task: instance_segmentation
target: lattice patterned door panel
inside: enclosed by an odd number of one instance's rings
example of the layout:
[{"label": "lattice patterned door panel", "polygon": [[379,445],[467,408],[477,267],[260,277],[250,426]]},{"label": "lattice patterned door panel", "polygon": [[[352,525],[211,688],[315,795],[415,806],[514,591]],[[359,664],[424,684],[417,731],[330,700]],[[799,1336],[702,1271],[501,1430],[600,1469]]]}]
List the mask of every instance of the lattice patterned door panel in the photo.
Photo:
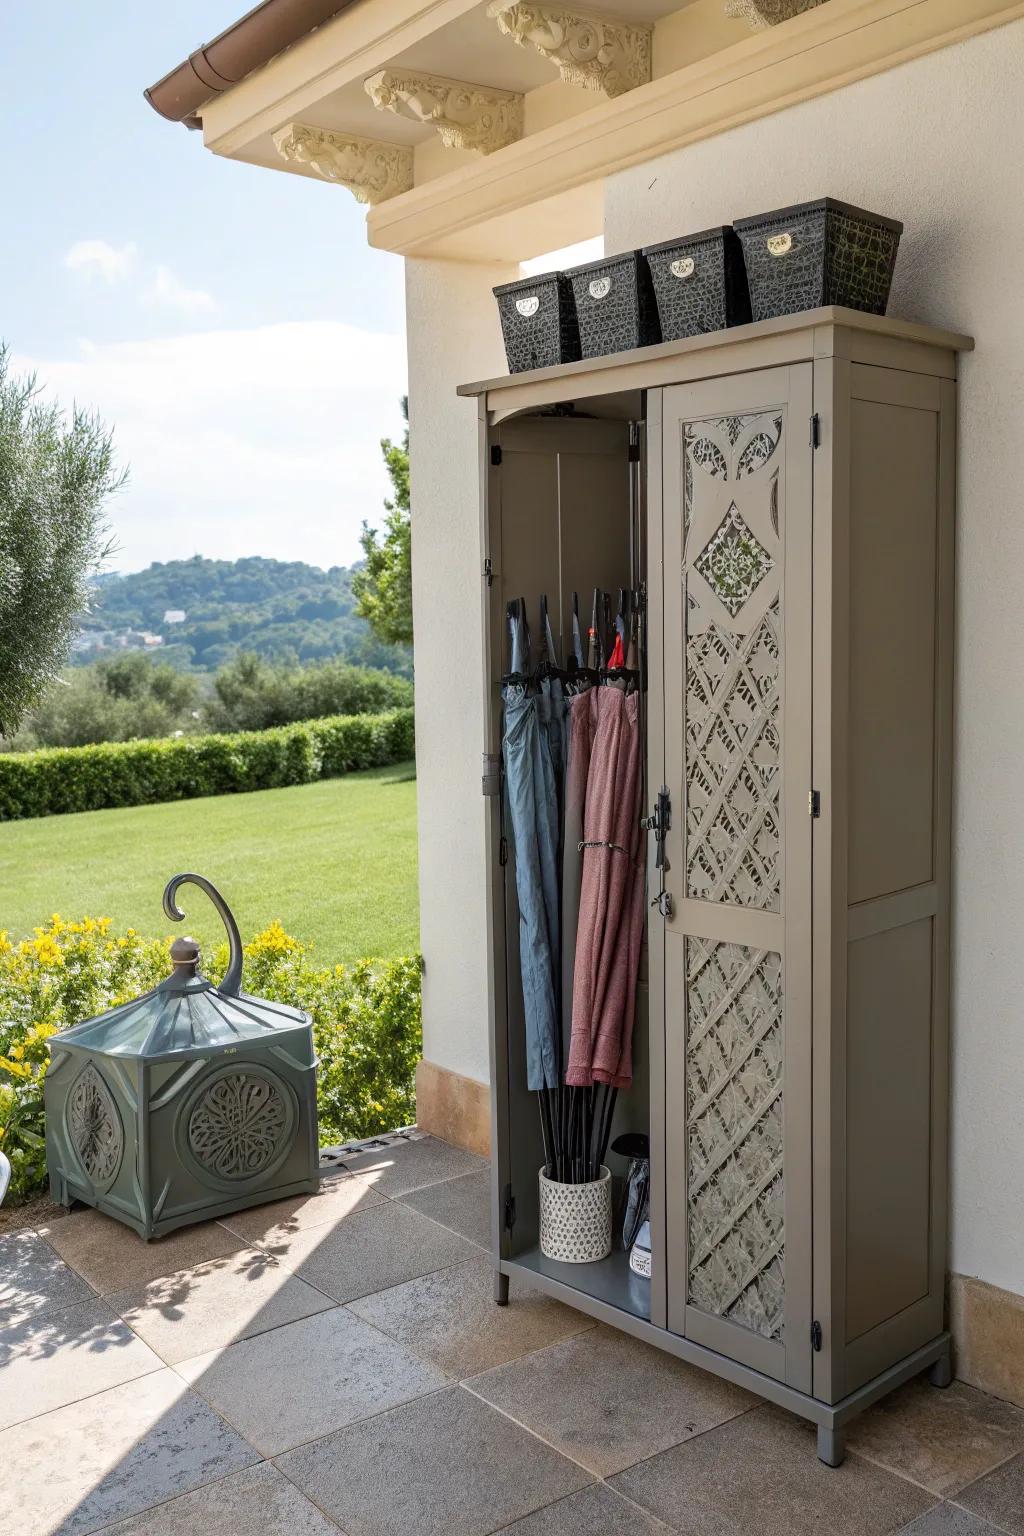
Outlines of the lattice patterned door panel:
[{"label": "lattice patterned door panel", "polygon": [[689,1294],[692,1304],[707,1312],[733,1320],[768,1338],[782,1339],[784,1329],[784,1237],[782,1111],[782,971],[780,955],[735,944],[713,942],[687,938],[687,1080]]},{"label": "lattice patterned door panel", "polygon": [[810,415],[809,369],[797,367],[669,390],[665,393],[664,440],[666,775],[676,813],[668,852],[674,913],[666,923],[667,1101],[685,1103],[685,1114],[668,1134],[669,1322],[675,1330],[795,1384],[810,1374],[801,1311],[809,1288],[809,1146],[794,1155],[795,1136],[809,1116],[809,1087],[788,1063],[809,1036],[809,929],[810,849],[806,829],[810,742],[810,448],[790,449]]}]

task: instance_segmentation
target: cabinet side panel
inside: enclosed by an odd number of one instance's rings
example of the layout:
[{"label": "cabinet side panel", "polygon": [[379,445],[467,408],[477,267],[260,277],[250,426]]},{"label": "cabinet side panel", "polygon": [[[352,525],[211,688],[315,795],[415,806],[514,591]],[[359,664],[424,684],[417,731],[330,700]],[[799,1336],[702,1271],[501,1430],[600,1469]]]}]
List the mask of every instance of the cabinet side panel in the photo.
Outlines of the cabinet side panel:
[{"label": "cabinet side panel", "polygon": [[856,398],[856,369],[851,407],[849,827],[849,902],[854,905],[933,879],[935,635],[938,420],[935,410]]},{"label": "cabinet side panel", "polygon": [[846,1339],[848,1343],[920,1300],[929,1290],[929,1208],[932,921],[930,917],[860,939],[849,946],[847,1032],[847,1216]]},{"label": "cabinet side panel", "polygon": [[887,367],[850,367],[848,557],[835,563],[833,581],[849,600],[843,680],[849,700],[845,746],[847,856],[845,934],[836,931],[832,965],[842,970],[842,1049],[845,1080],[833,1080],[833,1116],[844,1122],[832,1195],[842,1213],[834,1234],[834,1345],[841,1363],[831,1390],[848,1393],[934,1337],[943,1328],[945,1033],[949,834],[949,672],[951,637],[952,409],[949,390],[936,379]]}]

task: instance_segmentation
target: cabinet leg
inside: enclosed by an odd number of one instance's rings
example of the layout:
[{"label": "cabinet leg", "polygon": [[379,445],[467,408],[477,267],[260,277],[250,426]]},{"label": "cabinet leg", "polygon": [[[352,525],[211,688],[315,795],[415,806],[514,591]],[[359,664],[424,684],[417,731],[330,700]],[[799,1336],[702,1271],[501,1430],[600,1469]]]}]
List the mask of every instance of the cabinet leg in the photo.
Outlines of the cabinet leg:
[{"label": "cabinet leg", "polygon": [[935,1387],[941,1389],[949,1387],[953,1378],[950,1347],[947,1347],[943,1354],[933,1363],[928,1372],[929,1381]]},{"label": "cabinet leg", "polygon": [[817,1453],[819,1460],[829,1467],[836,1468],[843,1463],[845,1456],[845,1430],[838,1428],[829,1428],[820,1425],[817,1430]]},{"label": "cabinet leg", "polygon": [[493,1300],[499,1306],[507,1306],[509,1299],[509,1276],[496,1267],[493,1272]]}]

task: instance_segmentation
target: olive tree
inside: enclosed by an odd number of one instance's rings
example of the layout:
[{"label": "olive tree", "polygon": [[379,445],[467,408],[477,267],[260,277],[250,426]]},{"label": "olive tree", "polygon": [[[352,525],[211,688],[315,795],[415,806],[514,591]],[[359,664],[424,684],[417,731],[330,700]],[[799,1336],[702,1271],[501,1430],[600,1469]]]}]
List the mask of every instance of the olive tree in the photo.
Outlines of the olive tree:
[{"label": "olive tree", "polygon": [[28,709],[39,700],[67,660],[76,628],[76,618],[87,606],[91,577],[111,552],[104,509],[108,497],[122,486],[125,477],[115,463],[111,435],[97,416],[75,406],[69,418],[57,404],[41,401],[35,376],[11,377],[8,349],[0,345],[0,735],[12,737]]}]

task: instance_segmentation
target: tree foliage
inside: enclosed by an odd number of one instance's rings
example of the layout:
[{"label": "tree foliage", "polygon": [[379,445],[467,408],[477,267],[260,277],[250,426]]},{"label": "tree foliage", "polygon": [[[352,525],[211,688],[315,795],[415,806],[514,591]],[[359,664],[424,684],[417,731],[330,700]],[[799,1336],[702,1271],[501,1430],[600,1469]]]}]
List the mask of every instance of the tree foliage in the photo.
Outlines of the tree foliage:
[{"label": "tree foliage", "polygon": [[[148,631],[162,635],[161,655],[180,669],[211,672],[246,651],[290,665],[340,657],[354,664],[383,668],[406,675],[412,670],[409,649],[381,642],[357,612],[352,571],[344,567],[319,568],[303,562],[248,556],[232,561],[194,557],[154,563],[143,571],[102,577],[91,610],[82,623],[84,647],[75,658],[80,665],[100,658],[117,637]],[[184,611],[185,621],[169,623],[164,618],[168,610]]]},{"label": "tree foliage", "polygon": [[411,571],[411,525],[409,457],[408,401],[403,397],[402,408],[407,425],[401,443],[396,444],[387,438],[381,440],[382,455],[393,487],[393,499],[385,501],[386,513],[382,530],[377,531],[364,522],[360,539],[365,559],[363,569],[354,571],[352,585],[357,602],[357,612],[367,621],[378,638],[389,643],[411,644],[413,639]]},{"label": "tree foliage", "polygon": [[199,688],[197,679],[141,652],[129,651],[90,667],[69,669],[29,714],[13,745],[20,751],[37,747],[70,747],[164,736],[196,729],[199,721]]},{"label": "tree foliage", "polygon": [[413,704],[412,682],[384,671],[352,666],[336,660],[299,668],[270,663],[257,655],[243,654],[221,669],[214,677],[212,697],[207,701],[203,714],[209,729],[216,731],[259,730],[298,721],[337,715],[371,714]]},{"label": "tree foliage", "polygon": [[13,740],[0,740],[0,749],[19,752],[217,732],[253,731],[332,716],[376,714],[413,704],[413,686],[409,679],[384,670],[353,666],[338,659],[299,667],[271,662],[247,652],[226,663],[212,678],[180,671],[152,653],[122,650],[114,657],[89,666],[69,668],[27,717]]},{"label": "tree foliage", "polygon": [[110,551],[104,512],[105,502],[125,481],[115,462],[111,435],[96,416],[75,406],[69,420],[58,405],[40,401],[35,377],[11,378],[6,347],[0,346],[0,732],[11,735],[68,658],[80,611],[87,606],[90,579]]}]

